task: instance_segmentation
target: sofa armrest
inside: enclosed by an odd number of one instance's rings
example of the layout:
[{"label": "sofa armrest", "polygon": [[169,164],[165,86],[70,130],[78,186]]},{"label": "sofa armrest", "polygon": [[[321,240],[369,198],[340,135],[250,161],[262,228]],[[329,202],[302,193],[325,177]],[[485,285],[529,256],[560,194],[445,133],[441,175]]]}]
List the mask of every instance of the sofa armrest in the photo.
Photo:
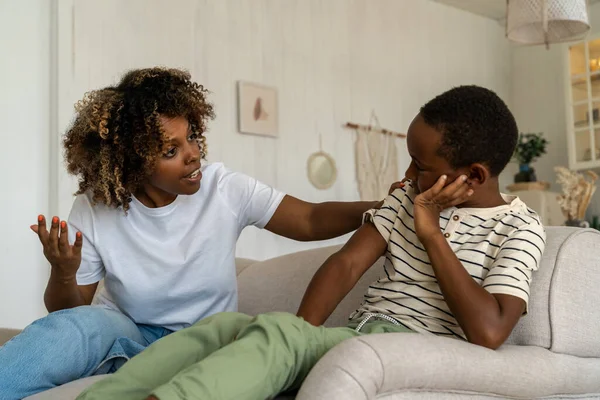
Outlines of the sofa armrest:
[{"label": "sofa armrest", "polygon": [[20,333],[20,331],[21,330],[0,328],[0,346],[1,346],[13,337]]},{"label": "sofa armrest", "polygon": [[600,380],[593,378],[600,376],[600,359],[578,357],[554,353],[540,347],[512,346],[506,345],[495,351],[454,339],[414,333],[368,335],[345,341],[328,352],[311,371],[300,390],[297,400],[337,399],[356,400],[371,399],[386,393],[418,390],[483,393],[503,397],[531,398],[556,394],[579,394],[600,393]]}]

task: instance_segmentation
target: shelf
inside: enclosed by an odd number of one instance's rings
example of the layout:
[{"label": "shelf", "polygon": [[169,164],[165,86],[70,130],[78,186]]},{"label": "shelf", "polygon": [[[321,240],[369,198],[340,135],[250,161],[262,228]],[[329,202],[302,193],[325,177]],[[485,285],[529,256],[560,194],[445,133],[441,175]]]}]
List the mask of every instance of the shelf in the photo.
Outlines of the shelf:
[{"label": "shelf", "polygon": [[[571,107],[578,107],[583,106],[588,104],[588,100],[587,99],[585,100],[581,100],[573,102],[570,103]],[[596,104],[600,105],[600,97],[594,97],[596,98],[591,98],[591,100],[589,100],[592,104]]]},{"label": "shelf", "polygon": [[594,161],[577,161],[568,165],[570,169],[579,171],[580,170],[587,170],[589,169],[597,171],[600,169],[600,160],[596,160]]},{"label": "shelf", "polygon": [[[586,86],[587,84],[587,80],[586,76],[577,75],[576,77],[572,77],[571,80],[571,84],[573,87],[577,87]],[[600,71],[595,71],[591,73],[590,74],[590,79],[591,83],[600,82]]]},{"label": "shelf", "polygon": [[[574,123],[575,129],[574,128],[575,133],[586,132],[590,133],[589,132],[589,122],[585,121],[582,121]],[[599,123],[592,125],[592,129],[600,129],[600,123]]]},{"label": "shelf", "polygon": [[535,190],[540,191],[547,191],[550,187],[550,183],[541,181],[534,182],[525,182],[515,183],[507,186],[507,190],[510,192],[525,191],[531,191]]}]

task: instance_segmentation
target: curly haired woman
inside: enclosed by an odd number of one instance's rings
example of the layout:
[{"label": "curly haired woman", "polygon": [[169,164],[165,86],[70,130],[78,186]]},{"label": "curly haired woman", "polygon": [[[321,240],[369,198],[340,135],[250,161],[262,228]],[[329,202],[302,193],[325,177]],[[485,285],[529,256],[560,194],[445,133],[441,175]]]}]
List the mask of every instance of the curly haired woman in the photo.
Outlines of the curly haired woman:
[{"label": "curly haired woman", "polygon": [[[76,117],[64,140],[68,172],[79,178],[79,188],[68,221],[53,217],[48,232],[44,215],[31,228],[38,236],[52,269],[44,300],[50,314],[27,327],[22,333],[0,348],[0,399],[19,399],[86,376],[114,372],[127,360],[158,339],[216,313],[237,310],[237,296],[234,247],[242,229],[252,225],[292,239],[306,241],[333,238],[359,228],[363,212],[376,206],[375,202],[331,203],[311,204],[286,195],[252,178],[229,170],[219,163],[201,165],[207,149],[204,135],[208,121],[213,118],[213,109],[206,99],[206,89],[191,80],[187,72],[174,69],[152,68],[128,72],[118,85],[91,92],[76,105]],[[98,282],[103,279],[105,288],[96,294]]]}]

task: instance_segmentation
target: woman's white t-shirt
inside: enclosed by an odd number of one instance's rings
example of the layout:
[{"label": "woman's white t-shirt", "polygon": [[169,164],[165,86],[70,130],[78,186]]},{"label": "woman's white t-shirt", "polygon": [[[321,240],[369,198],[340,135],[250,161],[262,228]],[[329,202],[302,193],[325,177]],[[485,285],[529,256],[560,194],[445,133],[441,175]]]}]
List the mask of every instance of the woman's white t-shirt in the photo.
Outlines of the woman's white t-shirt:
[{"label": "woman's white t-shirt", "polygon": [[69,235],[72,243],[77,230],[83,233],[82,262],[77,274],[78,285],[92,284],[104,278],[105,289],[98,294],[100,304],[124,313],[137,323],[164,327],[173,330],[181,329],[217,312],[237,310],[237,291],[235,261],[235,249],[238,238],[244,228],[249,225],[264,228],[283,199],[284,194],[248,176],[227,170],[221,162],[202,167],[203,176],[199,192],[189,196],[182,195],[166,207],[148,208],[134,198],[126,215],[121,208],[115,209],[99,204],[93,205],[88,194],[76,196],[69,218]]}]

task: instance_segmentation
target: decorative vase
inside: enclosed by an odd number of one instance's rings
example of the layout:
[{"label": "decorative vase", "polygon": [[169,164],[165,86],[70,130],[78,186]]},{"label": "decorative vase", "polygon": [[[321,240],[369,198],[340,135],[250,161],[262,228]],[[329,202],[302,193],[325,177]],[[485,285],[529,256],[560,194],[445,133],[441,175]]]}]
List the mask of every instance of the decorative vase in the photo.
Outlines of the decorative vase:
[{"label": "decorative vase", "polygon": [[520,164],[519,167],[519,173],[516,174],[514,178],[515,183],[524,182],[533,182],[537,181],[537,176],[536,178],[535,170],[528,164]]},{"label": "decorative vase", "polygon": [[570,219],[565,222],[566,227],[567,226],[581,228],[589,228],[590,226],[589,222],[584,220],[576,219]]}]

